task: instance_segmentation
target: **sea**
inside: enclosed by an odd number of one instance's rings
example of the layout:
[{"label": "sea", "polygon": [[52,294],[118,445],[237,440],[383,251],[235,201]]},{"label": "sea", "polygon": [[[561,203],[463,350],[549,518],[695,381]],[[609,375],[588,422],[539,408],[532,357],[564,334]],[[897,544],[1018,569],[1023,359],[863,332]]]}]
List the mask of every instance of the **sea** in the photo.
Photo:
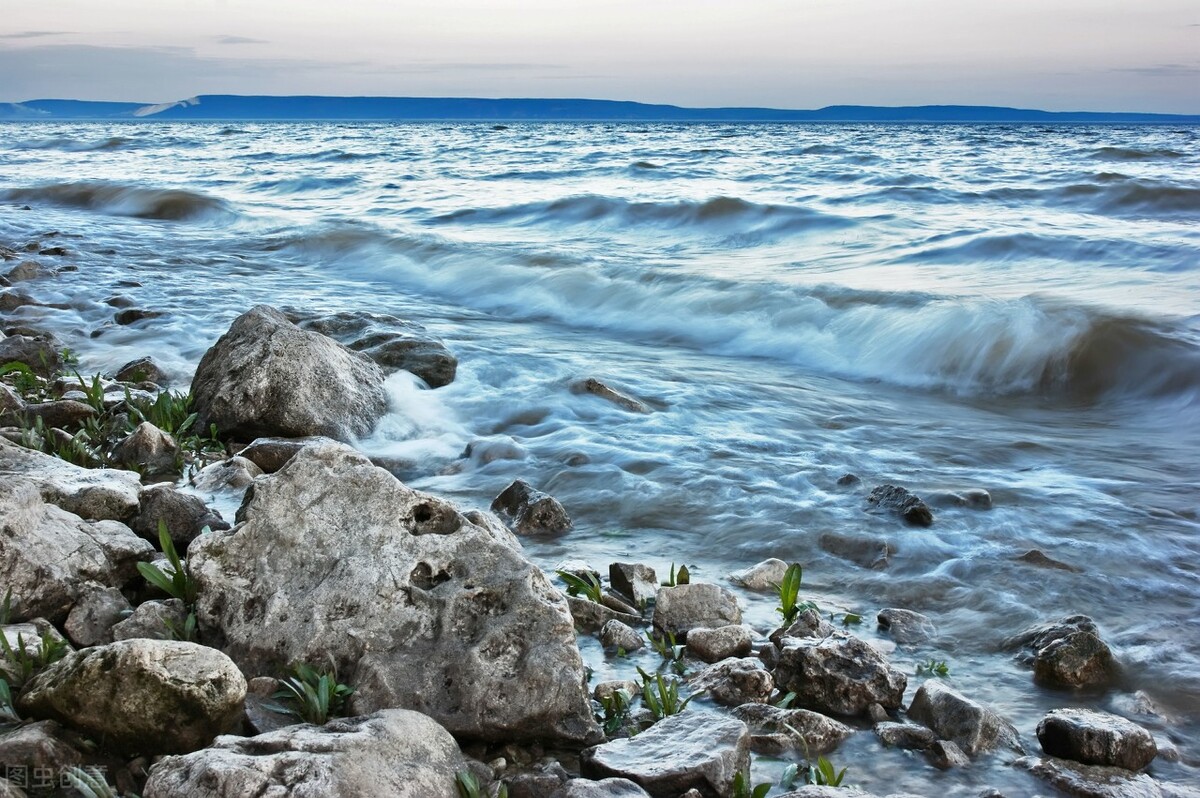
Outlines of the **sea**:
[{"label": "sea", "polygon": [[[1034,727],[1048,709],[1079,705],[1123,714],[1152,729],[1164,751],[1149,770],[1157,779],[1200,784],[1200,127],[1067,125],[380,123],[58,123],[0,125],[0,244],[61,244],[78,270],[26,287],[50,307],[22,307],[18,319],[54,331],[90,374],[150,354],[186,389],[198,360],[236,316],[254,305],[391,314],[423,325],[459,357],[458,379],[434,391],[404,372],[388,379],[393,411],[359,447],[411,486],[481,509],[516,478],[560,499],[575,523],[562,537],[524,540],[528,556],[549,571],[563,560],[648,562],[662,575],[686,563],[694,580],[726,583],[728,573],[772,556],[804,565],[803,596],[838,618],[849,612],[865,619],[851,630],[883,649],[916,689],[918,664],[946,661],[952,686],[1015,722],[1030,753],[1039,752]],[[914,753],[884,748],[866,729],[829,756],[863,790],[949,796],[1056,794],[998,753],[943,774]],[[1122,665],[1118,685],[1079,694],[1038,687],[1004,641],[1030,625],[1080,613],[1093,617]],[[913,527],[865,502],[871,487],[900,484],[929,501],[937,518],[931,528]],[[887,606],[928,614],[939,634],[926,644],[897,647],[873,620]],[[570,386],[590,376],[645,402],[653,412],[636,414]],[[580,639],[595,680],[629,675],[634,665]],[[757,630],[775,626],[774,598],[732,587]],[[114,297],[163,315],[126,326],[114,324]],[[757,758],[754,781],[777,779],[786,761]],[[1032,549],[1066,568],[1028,562]],[[991,507],[962,499],[986,490]]]}]

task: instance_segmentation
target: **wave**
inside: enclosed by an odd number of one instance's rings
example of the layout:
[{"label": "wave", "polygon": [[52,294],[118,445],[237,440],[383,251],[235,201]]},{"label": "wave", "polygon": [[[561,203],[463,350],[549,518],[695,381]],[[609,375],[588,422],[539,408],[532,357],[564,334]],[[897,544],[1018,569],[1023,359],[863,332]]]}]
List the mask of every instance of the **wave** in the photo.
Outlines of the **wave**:
[{"label": "wave", "polygon": [[83,152],[109,150],[128,147],[134,143],[133,139],[125,137],[110,137],[102,140],[83,141],[67,138],[52,138],[28,140],[16,143],[13,149],[36,150],[57,150],[69,152]]},{"label": "wave", "polygon": [[636,268],[564,262],[554,267],[532,268],[478,249],[430,236],[391,237],[360,227],[352,232],[316,231],[291,242],[342,273],[392,282],[404,290],[448,299],[464,307],[517,320],[548,322],[669,346],[681,346],[720,355],[778,360],[844,378],[967,395],[1038,395],[1073,402],[1092,402],[1123,397],[1170,397],[1189,405],[1200,404],[1200,340],[1191,328],[1030,296],[1017,299],[961,299],[916,292],[863,291],[832,285],[803,287],[770,282],[734,281]]},{"label": "wave", "polygon": [[1200,267],[1194,254],[1175,246],[1125,239],[1063,234],[1038,234],[1026,232],[1007,234],[982,234],[977,231],[964,231],[960,234],[946,234],[933,237],[921,243],[920,248],[894,258],[892,263],[990,263],[1039,259],[1095,265],[1123,265],[1136,264],[1139,269],[1164,272],[1190,271]]},{"label": "wave", "polygon": [[1110,146],[1105,146],[1091,153],[1090,157],[1100,160],[1119,161],[1164,160],[1172,160],[1186,157],[1183,153],[1173,150],[1164,148],[1150,149],[1144,149]]},{"label": "wave", "polygon": [[12,189],[0,192],[0,197],[12,202],[46,203],[92,210],[113,215],[159,220],[186,221],[230,215],[232,211],[224,201],[202,194],[179,189],[160,189],[137,186],[129,186],[104,182],[75,182],[42,185],[37,187]]},{"label": "wave", "polygon": [[771,233],[796,232],[808,229],[850,226],[856,223],[853,219],[829,214],[798,206],[753,203],[736,197],[719,196],[702,201],[641,202],[596,195],[580,195],[556,200],[502,207],[465,209],[435,217],[429,221],[436,224],[605,224],[619,226],[647,226],[703,229],[718,233]]}]

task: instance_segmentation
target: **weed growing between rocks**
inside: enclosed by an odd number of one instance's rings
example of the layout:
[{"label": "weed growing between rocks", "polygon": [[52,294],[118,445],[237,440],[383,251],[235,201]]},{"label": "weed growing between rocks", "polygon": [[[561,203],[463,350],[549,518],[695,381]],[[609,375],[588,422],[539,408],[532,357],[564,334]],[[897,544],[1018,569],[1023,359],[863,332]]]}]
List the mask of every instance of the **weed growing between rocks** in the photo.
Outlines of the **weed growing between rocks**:
[{"label": "weed growing between rocks", "polygon": [[690,573],[687,565],[681,565],[677,572],[674,562],[671,566],[669,577],[661,583],[661,586],[668,587],[673,587],[690,583]]},{"label": "weed growing between rocks", "polygon": [[[476,776],[469,771],[464,771],[457,772],[455,780],[459,798],[489,798],[489,794],[485,786],[481,785]],[[500,783],[493,798],[508,798],[507,784]]]},{"label": "weed growing between rocks", "polygon": [[19,722],[20,718],[14,707],[12,694],[10,686],[5,679],[0,678],[0,722]]},{"label": "weed growing between rocks", "polygon": [[802,579],[802,565],[793,562],[788,568],[781,582],[775,586],[780,600],[780,606],[775,609],[782,616],[784,627],[791,625],[801,613],[809,609],[817,609],[817,605],[810,601],[799,601],[799,595]]},{"label": "weed growing between rocks", "polygon": [[936,660],[932,658],[917,665],[915,673],[917,677],[939,677],[943,678],[950,676],[950,669],[948,665],[945,661]]},{"label": "weed growing between rocks", "polygon": [[656,722],[670,716],[683,712],[692,699],[701,693],[695,693],[685,698],[680,697],[680,681],[674,678],[666,678],[661,674],[651,675],[639,667],[638,671],[641,677],[641,689],[643,705],[651,714]]},{"label": "weed growing between rocks", "polygon": [[673,670],[680,675],[684,675],[686,671],[686,665],[683,658],[684,656],[685,646],[676,642],[675,633],[667,631],[661,635],[655,635],[653,631],[648,630],[645,634],[647,639],[654,651],[658,653],[664,661],[668,662]]},{"label": "weed growing between rocks", "polygon": [[731,798],[764,798],[769,792],[772,785],[769,783],[761,783],[751,788],[751,779],[748,771],[739,771],[734,777],[732,784],[732,789]]},{"label": "weed growing between rocks", "polygon": [[[84,798],[123,798],[98,772],[94,772],[75,766],[63,770],[63,778]],[[128,798],[136,798],[134,795]]]},{"label": "weed growing between rocks", "polygon": [[12,681],[11,686],[20,689],[37,673],[65,656],[69,649],[66,641],[45,630],[40,633],[36,647],[32,653],[28,649],[23,635],[18,633],[15,647],[9,643],[7,636],[0,634],[0,649],[7,664],[7,670]]},{"label": "weed growing between rocks", "polygon": [[596,603],[603,603],[602,586],[594,574],[587,572],[581,575],[564,570],[558,570],[554,572],[566,583],[568,595],[581,597]]},{"label": "weed growing between rocks", "polygon": [[339,682],[335,672],[316,669],[300,662],[292,667],[290,675],[280,681],[280,689],[272,696],[279,702],[278,709],[315,725],[323,725],[332,717],[342,716],[347,699],[355,690]]}]

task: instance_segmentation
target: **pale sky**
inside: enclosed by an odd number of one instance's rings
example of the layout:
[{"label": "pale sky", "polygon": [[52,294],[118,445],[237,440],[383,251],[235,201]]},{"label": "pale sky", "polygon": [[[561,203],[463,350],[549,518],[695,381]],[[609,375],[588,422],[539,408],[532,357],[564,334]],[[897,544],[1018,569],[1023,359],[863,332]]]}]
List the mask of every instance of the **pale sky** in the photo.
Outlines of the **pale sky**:
[{"label": "pale sky", "polygon": [[727,105],[814,108],[832,104],[985,104],[1047,109],[1200,113],[1200,3],[1193,0],[848,0],[139,0],[0,0],[0,101],[57,98],[161,102],[202,94],[302,94],[508,97],[584,97],[705,106]]}]

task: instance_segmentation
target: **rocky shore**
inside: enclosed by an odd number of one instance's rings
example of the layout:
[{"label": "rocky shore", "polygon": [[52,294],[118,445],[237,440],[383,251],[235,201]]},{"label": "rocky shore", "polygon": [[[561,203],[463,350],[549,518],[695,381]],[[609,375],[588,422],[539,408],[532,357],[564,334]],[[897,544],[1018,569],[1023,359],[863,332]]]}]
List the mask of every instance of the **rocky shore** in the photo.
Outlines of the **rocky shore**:
[{"label": "rocky shore", "polygon": [[[838,754],[848,739],[873,735],[879,747],[912,751],[908,767],[930,771],[929,785],[945,784],[983,758],[999,758],[1047,793],[1083,796],[1194,796],[1200,789],[1154,777],[1154,762],[1180,755],[1169,742],[1129,717],[1077,707],[1076,696],[1120,689],[1121,666],[1096,622],[1083,615],[1051,620],[1007,641],[1013,668],[1028,670],[1029,691],[1059,691],[1063,703],[1033,728],[1017,728],[1000,711],[962,692],[942,662],[904,673],[888,655],[937,636],[935,620],[901,606],[832,615],[805,599],[801,565],[769,559],[714,582],[694,581],[684,568],[661,574],[645,562],[566,562],[546,573],[524,556],[522,537],[571,535],[570,509],[532,485],[516,480],[486,510],[463,507],[409,487],[352,446],[389,412],[385,376],[402,368],[436,389],[455,379],[455,355],[417,325],[389,316],[250,307],[205,354],[186,390],[146,356],[108,375],[89,375],[50,333],[24,325],[21,307],[38,304],[38,289],[64,267],[68,250],[37,240],[0,248],[0,616],[0,795],[353,796],[564,798],[700,798],[868,796],[854,787],[856,763]],[[897,525],[935,525],[932,506],[899,485],[865,489],[863,510],[892,514]],[[630,413],[662,411],[591,377],[570,387]],[[747,597],[778,612],[776,625],[746,623]],[[786,762],[779,783],[757,785],[755,762]],[[881,648],[854,632],[875,623],[894,646]],[[114,307],[114,324],[132,323],[150,310]],[[239,509],[228,519],[202,497],[219,494]],[[620,678],[594,679],[601,663]],[[962,502],[991,502],[981,491]]]}]

